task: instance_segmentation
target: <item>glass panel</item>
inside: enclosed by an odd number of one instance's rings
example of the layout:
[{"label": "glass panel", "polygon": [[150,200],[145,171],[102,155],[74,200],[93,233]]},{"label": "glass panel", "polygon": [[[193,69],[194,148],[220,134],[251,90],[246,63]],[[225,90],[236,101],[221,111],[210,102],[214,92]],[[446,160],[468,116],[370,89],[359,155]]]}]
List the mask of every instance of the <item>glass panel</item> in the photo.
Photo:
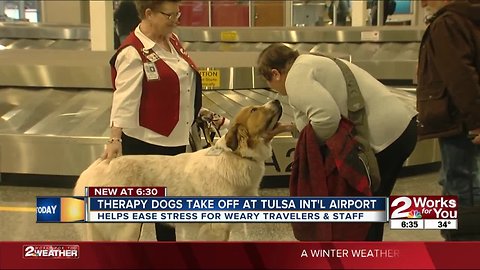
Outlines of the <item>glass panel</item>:
[{"label": "glass panel", "polygon": [[28,8],[26,9],[25,10],[25,19],[30,22],[35,23],[39,22],[38,21],[38,13],[37,9]]},{"label": "glass panel", "polygon": [[249,26],[249,5],[248,1],[212,1],[211,7],[212,21],[212,26]]},{"label": "glass panel", "polygon": [[17,20],[20,18],[19,11],[18,3],[15,2],[17,1],[6,1],[5,3],[5,7],[4,14],[8,19],[6,20]]},{"label": "glass panel", "polygon": [[182,15],[180,19],[180,26],[208,26],[209,24],[208,11],[209,13],[208,6],[208,1],[182,1],[180,8]]},{"label": "glass panel", "polygon": [[412,14],[412,8],[411,4],[412,4],[410,0],[396,0],[396,6],[394,15],[395,14]]},{"label": "glass panel", "polygon": [[387,24],[408,25],[416,24],[415,23],[414,6],[414,2],[413,2],[409,0],[396,0],[396,4],[395,11],[391,16],[390,14]]},{"label": "glass panel", "polygon": [[35,23],[39,21],[39,14],[40,12],[38,7],[40,7],[39,0],[7,0],[9,1],[0,0],[0,21],[26,21]]},{"label": "glass panel", "polygon": [[334,0],[332,1],[327,1],[330,2],[326,6],[326,12],[328,20],[328,24],[330,25],[339,26],[350,26],[351,24],[351,4],[350,0]]},{"label": "glass panel", "polygon": [[293,1],[293,26],[301,27],[306,26],[321,26],[325,25],[325,23],[329,21],[327,11],[326,3],[323,1],[307,1],[309,2],[301,1]]},{"label": "glass panel", "polygon": [[377,25],[377,20],[379,3],[383,2],[383,25],[406,24],[410,24],[409,19],[405,21],[405,15],[411,13],[410,1],[400,0],[371,0],[368,5],[371,8],[370,13],[371,21],[371,25]]}]

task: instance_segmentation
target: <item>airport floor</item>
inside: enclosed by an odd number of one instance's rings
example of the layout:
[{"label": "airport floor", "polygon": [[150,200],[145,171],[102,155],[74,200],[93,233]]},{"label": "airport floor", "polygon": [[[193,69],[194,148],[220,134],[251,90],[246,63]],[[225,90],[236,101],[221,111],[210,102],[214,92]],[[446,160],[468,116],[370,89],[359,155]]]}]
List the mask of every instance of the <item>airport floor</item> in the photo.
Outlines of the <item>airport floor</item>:
[{"label": "airport floor", "polygon": [[[37,224],[35,216],[35,202],[36,196],[70,196],[72,191],[72,187],[57,187],[63,184],[58,184],[54,187],[45,187],[48,183],[35,182],[34,186],[23,183],[19,185],[10,179],[0,182],[0,241],[75,241],[80,240],[80,235],[74,230],[74,224]],[[247,224],[237,224],[231,236],[231,241],[295,241],[290,225],[286,223],[282,224],[264,223],[251,223]],[[441,189],[438,183],[438,171],[399,178],[393,192],[399,195],[440,195]],[[443,241],[439,231],[433,230],[412,231],[404,230],[390,230],[387,223],[384,235],[384,241]],[[261,196],[288,196],[288,188],[263,188],[260,192]],[[148,223],[143,226],[141,241],[155,241],[154,227],[152,223]],[[188,230],[180,228],[176,231],[178,241],[189,239]]]}]

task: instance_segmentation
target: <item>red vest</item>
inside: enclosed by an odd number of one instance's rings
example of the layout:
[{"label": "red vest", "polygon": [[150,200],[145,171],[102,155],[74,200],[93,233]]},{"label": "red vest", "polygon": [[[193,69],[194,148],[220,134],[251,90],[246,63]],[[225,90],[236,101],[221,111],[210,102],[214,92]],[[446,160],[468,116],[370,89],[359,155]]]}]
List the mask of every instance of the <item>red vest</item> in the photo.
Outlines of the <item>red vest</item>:
[{"label": "red vest", "polygon": [[[180,87],[179,81],[177,73],[168,66],[162,59],[158,59],[155,64],[160,79],[148,81],[144,72],[142,87],[142,92],[139,113],[139,120],[140,126],[144,127],[164,136],[169,136],[179,121]],[[176,36],[171,34],[170,41],[175,49],[184,60],[191,66],[195,73],[196,82],[194,111],[193,120],[197,116],[201,106],[201,93],[202,89],[201,78],[194,63],[186,53]],[[115,92],[115,80],[117,73],[115,67],[115,63],[118,53],[127,46],[133,46],[139,54],[143,63],[149,62],[143,50],[144,48],[142,43],[135,35],[133,31],[124,41],[110,61],[111,68],[112,84]]]}]

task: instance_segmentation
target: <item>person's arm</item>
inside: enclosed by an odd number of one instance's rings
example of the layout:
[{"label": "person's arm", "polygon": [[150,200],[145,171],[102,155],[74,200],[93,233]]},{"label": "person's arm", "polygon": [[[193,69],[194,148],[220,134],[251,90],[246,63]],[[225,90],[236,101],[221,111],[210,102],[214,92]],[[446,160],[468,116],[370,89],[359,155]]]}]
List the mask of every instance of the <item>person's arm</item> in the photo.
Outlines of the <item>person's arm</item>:
[{"label": "person's arm", "polygon": [[340,111],[336,102],[327,90],[319,83],[315,80],[309,66],[298,68],[289,72],[286,84],[287,93],[289,98],[290,104],[298,110],[303,112],[308,118],[313,128],[316,135],[320,142],[324,142],[333,135],[337,131],[341,116]]},{"label": "person's arm", "polygon": [[110,137],[106,145],[105,150],[102,156],[103,159],[111,159],[122,155],[121,137],[123,128],[134,128],[139,126],[139,108],[142,90],[143,70],[143,64],[137,51],[132,47],[127,47],[118,54],[115,66],[117,71],[117,75],[115,81],[115,86],[116,90],[113,95],[112,108],[110,122],[111,131],[110,132]]},{"label": "person's arm", "polygon": [[472,130],[480,128],[480,85],[479,70],[477,70],[474,61],[477,56],[472,42],[471,32],[466,28],[456,22],[455,18],[450,17],[446,17],[439,21],[435,22],[431,29],[431,40],[429,49],[433,54],[433,63],[438,71],[444,83],[455,106],[462,114],[468,130]]},{"label": "person's arm", "polygon": [[268,132],[266,137],[267,139],[271,139],[275,136],[282,133],[291,133],[292,137],[294,138],[298,138],[298,131],[293,123],[286,123],[278,122],[274,129]]}]

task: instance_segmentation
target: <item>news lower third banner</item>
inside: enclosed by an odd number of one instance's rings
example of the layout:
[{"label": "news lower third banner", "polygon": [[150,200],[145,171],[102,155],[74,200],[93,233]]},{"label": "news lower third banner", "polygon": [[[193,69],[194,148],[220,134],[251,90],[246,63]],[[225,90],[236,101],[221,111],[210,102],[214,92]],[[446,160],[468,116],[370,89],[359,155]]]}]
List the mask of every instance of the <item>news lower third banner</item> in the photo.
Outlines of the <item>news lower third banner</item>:
[{"label": "news lower third banner", "polygon": [[274,223],[307,222],[390,222],[390,229],[413,230],[449,229],[456,230],[462,225],[457,222],[458,200],[457,196],[392,196],[388,198],[382,197],[168,197],[166,187],[88,187],[86,191],[87,197],[37,197],[37,222],[51,222],[55,223],[76,222],[162,222],[174,223],[205,222],[213,223],[218,222],[261,223],[270,222]]},{"label": "news lower third banner", "polygon": [[383,197],[168,197],[165,189],[160,188],[138,187],[133,188],[119,187],[99,188],[91,187],[86,190],[87,197],[37,197],[37,222],[200,222],[273,222],[277,223],[286,222],[386,222],[388,218],[388,199]]}]

